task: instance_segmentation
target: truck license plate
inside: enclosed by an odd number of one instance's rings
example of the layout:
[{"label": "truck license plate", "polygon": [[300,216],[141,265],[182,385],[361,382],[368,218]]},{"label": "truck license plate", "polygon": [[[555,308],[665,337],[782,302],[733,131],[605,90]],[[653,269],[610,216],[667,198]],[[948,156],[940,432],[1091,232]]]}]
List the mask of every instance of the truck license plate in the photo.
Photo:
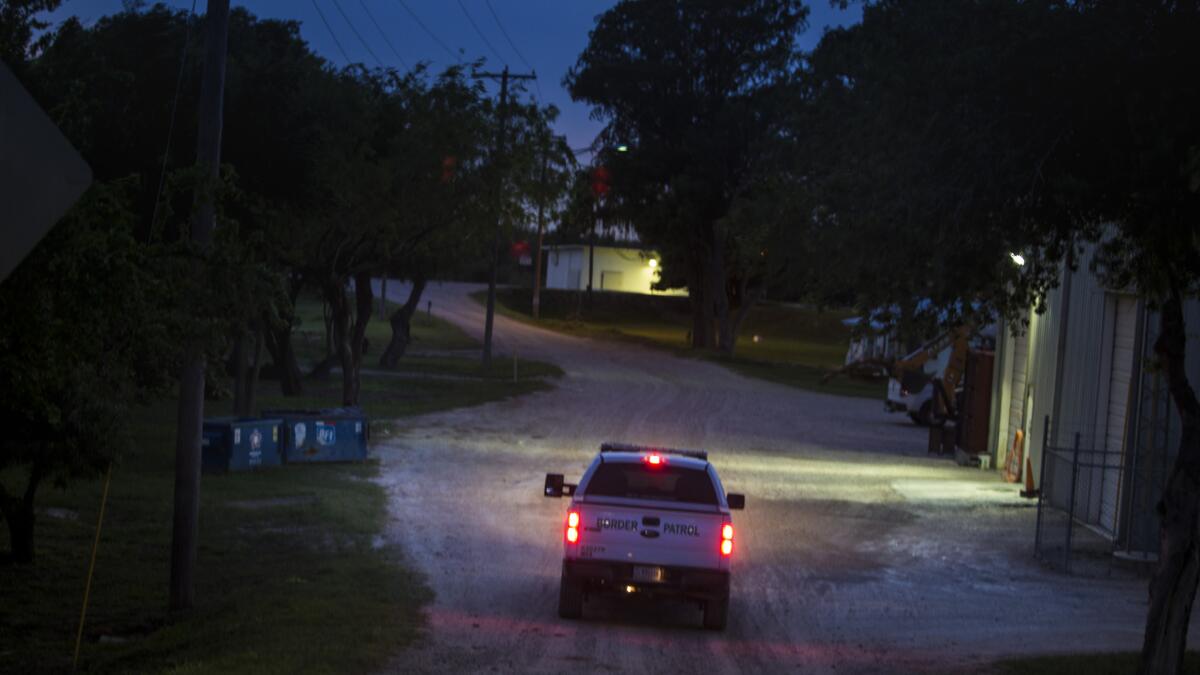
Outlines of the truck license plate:
[{"label": "truck license plate", "polygon": [[637,581],[659,583],[663,581],[665,576],[663,567],[638,566],[634,566],[633,571],[633,579]]}]

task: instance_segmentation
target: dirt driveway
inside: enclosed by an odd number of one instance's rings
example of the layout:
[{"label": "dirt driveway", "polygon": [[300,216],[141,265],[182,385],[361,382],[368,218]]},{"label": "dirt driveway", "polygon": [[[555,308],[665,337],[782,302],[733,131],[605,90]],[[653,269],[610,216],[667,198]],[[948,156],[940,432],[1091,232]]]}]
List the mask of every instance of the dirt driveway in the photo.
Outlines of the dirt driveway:
[{"label": "dirt driveway", "polygon": [[[1043,569],[1031,556],[1035,510],[994,475],[925,456],[925,435],[901,416],[886,414],[878,401],[822,395],[748,379],[714,365],[633,346],[566,337],[497,317],[498,351],[556,362],[567,372],[556,390],[523,398],[408,420],[408,429],[379,448],[390,498],[390,536],[426,575],[437,596],[428,609],[427,639],[394,662],[395,672],[889,672],[963,672],[1003,656],[1052,651],[1137,649],[1145,610],[1144,581],[1072,578]],[[555,615],[561,556],[561,523],[567,502],[540,497],[545,472],[560,472],[577,479],[603,440],[706,448],[728,490],[747,494],[747,509],[734,515],[738,533],[729,628],[720,634],[699,629],[700,611],[692,606],[649,606],[636,603],[591,602],[582,621],[562,621]],[[473,286],[432,284],[433,312],[481,335],[483,310],[466,296]]]}]

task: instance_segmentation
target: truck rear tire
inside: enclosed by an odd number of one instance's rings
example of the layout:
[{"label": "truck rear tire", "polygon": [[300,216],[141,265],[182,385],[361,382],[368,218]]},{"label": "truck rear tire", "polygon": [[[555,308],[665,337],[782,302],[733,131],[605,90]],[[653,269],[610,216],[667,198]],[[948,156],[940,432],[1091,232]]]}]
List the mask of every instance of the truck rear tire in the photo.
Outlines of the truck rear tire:
[{"label": "truck rear tire", "polygon": [[561,576],[558,612],[560,617],[566,619],[578,619],[582,617],[583,601],[583,591],[580,585],[568,577],[565,571]]},{"label": "truck rear tire", "polygon": [[728,591],[719,597],[707,600],[704,605],[703,616],[703,627],[708,630],[713,630],[720,631],[726,628],[727,623],[729,600]]}]

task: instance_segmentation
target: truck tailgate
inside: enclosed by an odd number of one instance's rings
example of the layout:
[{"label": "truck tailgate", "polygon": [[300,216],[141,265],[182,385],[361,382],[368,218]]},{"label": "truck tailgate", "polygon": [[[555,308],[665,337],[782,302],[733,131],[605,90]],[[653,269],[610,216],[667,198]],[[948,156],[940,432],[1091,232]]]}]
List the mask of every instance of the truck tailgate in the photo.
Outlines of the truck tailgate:
[{"label": "truck tailgate", "polygon": [[656,565],[718,568],[720,563],[721,528],[726,519],[718,512],[666,510],[595,503],[578,504],[582,528],[579,539],[578,554],[580,559],[592,559]]}]

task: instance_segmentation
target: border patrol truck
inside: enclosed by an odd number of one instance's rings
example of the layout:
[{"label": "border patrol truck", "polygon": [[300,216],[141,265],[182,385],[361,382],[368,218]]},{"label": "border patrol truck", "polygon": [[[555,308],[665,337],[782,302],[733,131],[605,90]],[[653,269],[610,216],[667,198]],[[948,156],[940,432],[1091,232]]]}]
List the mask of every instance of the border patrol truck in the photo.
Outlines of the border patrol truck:
[{"label": "border patrol truck", "polygon": [[705,452],[609,443],[605,443],[577,485],[564,482],[563,474],[546,474],[544,493],[545,497],[572,497],[564,521],[564,546],[558,615],[570,619],[581,618],[585,599],[594,593],[640,594],[652,598],[680,598],[698,603],[703,611],[703,627],[719,631],[726,627],[730,587],[730,563],[735,549],[731,510],[744,508],[744,495],[726,493]]}]

